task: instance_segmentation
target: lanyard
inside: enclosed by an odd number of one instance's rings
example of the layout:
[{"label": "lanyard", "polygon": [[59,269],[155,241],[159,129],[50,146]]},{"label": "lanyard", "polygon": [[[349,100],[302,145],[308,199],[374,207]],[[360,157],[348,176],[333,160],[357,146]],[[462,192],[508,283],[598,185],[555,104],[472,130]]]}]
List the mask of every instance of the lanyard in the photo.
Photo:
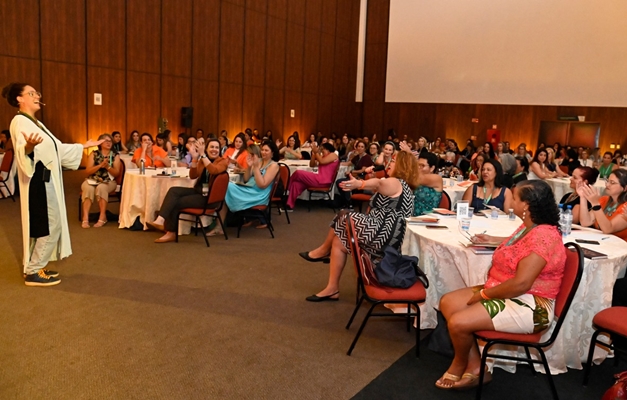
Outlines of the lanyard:
[{"label": "lanyard", "polygon": [[533,224],[531,228],[526,228],[520,231],[515,235],[511,238],[509,240],[506,245],[506,246],[510,246],[519,239],[527,233],[532,229],[537,226],[537,224]]},{"label": "lanyard", "polygon": [[494,188],[488,197],[486,199],[486,189],[484,185],[483,190],[484,197],[483,201],[484,205],[487,205],[492,198],[493,192],[494,194]]},{"label": "lanyard", "polygon": [[54,145],[56,153],[58,154],[58,149],[56,143],[56,142],[52,136],[44,126],[37,120],[33,117],[28,114],[18,110],[18,114],[24,116],[30,120],[40,128],[52,141]]}]

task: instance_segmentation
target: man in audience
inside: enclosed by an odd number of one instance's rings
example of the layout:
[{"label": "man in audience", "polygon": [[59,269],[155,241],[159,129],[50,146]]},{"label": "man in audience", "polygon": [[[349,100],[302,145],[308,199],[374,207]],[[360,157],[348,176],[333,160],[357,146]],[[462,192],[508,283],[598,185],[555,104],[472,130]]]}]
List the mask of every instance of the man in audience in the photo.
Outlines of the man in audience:
[{"label": "man in audience", "polygon": [[512,177],[512,183],[513,185],[525,180],[527,180],[527,174],[529,170],[529,163],[526,157],[517,156],[515,159],[516,161],[516,166],[515,173]]},{"label": "man in audience", "polygon": [[152,137],[149,133],[143,133],[141,136],[141,147],[137,149],[134,153],[132,160],[139,168],[143,159],[145,167],[152,167],[163,168],[170,165],[170,161],[165,150],[153,144],[154,143]]}]

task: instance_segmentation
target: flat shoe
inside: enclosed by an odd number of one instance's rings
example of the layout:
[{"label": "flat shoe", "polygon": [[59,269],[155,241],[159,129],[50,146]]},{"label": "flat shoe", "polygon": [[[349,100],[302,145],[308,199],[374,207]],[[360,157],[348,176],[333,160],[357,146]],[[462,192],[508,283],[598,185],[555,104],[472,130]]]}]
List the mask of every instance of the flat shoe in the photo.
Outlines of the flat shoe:
[{"label": "flat shoe", "polygon": [[97,228],[104,226],[108,221],[106,220],[98,220],[98,222],[92,227]]},{"label": "flat shoe", "polygon": [[164,225],[155,224],[154,222],[146,222],[146,225],[152,229],[155,230],[165,232]]},{"label": "flat shoe", "polygon": [[262,225],[258,225],[257,224],[256,229],[265,229],[269,226],[267,224],[263,224]]},{"label": "flat shoe", "polygon": [[165,238],[167,239],[160,238],[155,240],[155,243],[162,243],[173,242],[177,239],[174,237],[172,238]]},{"label": "flat shoe", "polygon": [[[479,385],[479,376],[471,373],[464,373],[460,380],[467,379],[468,381],[464,383],[458,384],[460,383],[455,383],[451,389],[458,391],[463,391],[475,388]],[[492,381],[492,375],[489,371],[485,371],[484,380],[483,384],[486,385]]]},{"label": "flat shoe", "polygon": [[451,381],[454,383],[460,381],[462,378],[459,376],[451,374],[447,372],[445,372],[442,377],[435,382],[435,386],[440,389],[446,390],[450,390],[454,388],[454,384],[450,386],[443,385],[442,381],[447,380]]},{"label": "flat shoe", "polygon": [[307,261],[312,262],[317,262],[330,263],[330,259],[328,255],[323,257],[317,258],[313,258],[309,256],[309,252],[302,252],[298,254],[300,256]]},{"label": "flat shoe", "polygon": [[81,227],[85,229],[90,228],[89,222],[87,221],[82,221]]},{"label": "flat shoe", "polygon": [[339,295],[339,291],[327,296],[322,296],[312,295],[306,298],[306,301],[313,302],[336,301],[338,301],[340,297],[335,298],[331,297],[334,296]]},{"label": "flat shoe", "polygon": [[206,236],[210,237],[215,236],[224,235],[224,232],[221,230],[216,230],[214,229],[207,233]]}]

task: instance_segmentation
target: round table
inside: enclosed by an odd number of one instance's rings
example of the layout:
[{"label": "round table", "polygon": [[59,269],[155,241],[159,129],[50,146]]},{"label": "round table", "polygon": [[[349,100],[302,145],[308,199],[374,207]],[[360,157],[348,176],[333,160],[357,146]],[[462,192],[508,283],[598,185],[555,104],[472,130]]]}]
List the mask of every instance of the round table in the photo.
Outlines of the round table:
[{"label": "round table", "polygon": [[443,178],[443,188],[445,192],[449,195],[451,202],[451,210],[455,210],[456,205],[462,198],[466,190],[473,185],[477,181],[466,181],[458,182],[457,180],[448,178]]},{"label": "round table", "polygon": [[[545,180],[549,185],[553,191],[556,201],[558,204],[564,195],[572,192],[574,190],[570,186],[570,178],[551,178]],[[595,182],[594,187],[598,189],[601,194],[604,194],[605,190],[605,185],[606,181],[603,179],[599,179]]]},{"label": "round table", "polygon": [[[563,242],[574,242],[576,238],[596,240],[602,245],[581,245],[608,255],[608,259],[594,260],[585,259],[585,267],[581,282],[556,342],[546,353],[552,373],[564,373],[569,368],[581,369],[587,355],[590,341],[593,332],[592,319],[596,313],[611,306],[612,289],[616,278],[625,276],[625,267],[627,263],[627,247],[624,241],[614,235],[606,235],[594,229],[583,228],[573,231]],[[464,247],[460,242],[469,242],[458,230],[458,221],[454,218],[442,218],[439,223],[449,228],[440,230],[428,229],[423,226],[408,225],[401,253],[419,257],[421,267],[428,277],[430,282],[425,303],[421,307],[421,328],[434,328],[437,324],[435,308],[439,308],[440,298],[446,293],[460,288],[484,284],[492,261],[492,254],[476,254],[469,248]],[[470,234],[480,233],[484,231],[493,236],[510,236],[521,222],[501,218],[496,220],[474,215],[471,221]],[[515,370],[516,366],[513,362],[499,361],[497,365],[509,371]],[[595,361],[603,360],[607,354],[598,346],[595,355]],[[549,337],[547,332],[543,338]]]}]

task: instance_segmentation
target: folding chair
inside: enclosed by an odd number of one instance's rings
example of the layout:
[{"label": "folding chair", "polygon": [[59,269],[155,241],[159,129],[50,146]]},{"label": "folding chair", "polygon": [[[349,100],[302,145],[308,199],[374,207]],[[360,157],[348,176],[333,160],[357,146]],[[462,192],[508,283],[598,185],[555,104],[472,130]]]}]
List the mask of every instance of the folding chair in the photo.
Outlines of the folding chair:
[{"label": "folding chair", "polygon": [[620,336],[627,339],[627,307],[615,306],[603,310],[597,313],[594,317],[592,322],[596,330],[591,339],[587,361],[584,367],[584,372],[583,385],[587,386],[590,371],[592,366],[592,361],[596,345],[598,344],[610,350],[615,350],[622,351],[611,343],[606,343],[605,341],[599,340],[598,336],[602,333]]},{"label": "folding chair", "polygon": [[237,239],[239,238],[241,229],[243,224],[244,218],[265,218],[267,226],[272,238],[274,238],[273,230],[274,230],[271,220],[271,203],[277,189],[279,180],[281,179],[280,173],[277,173],[273,183],[267,203],[254,206],[248,209],[239,211],[234,213],[238,219]]},{"label": "folding chair", "polygon": [[[9,189],[7,185],[7,180],[9,179],[10,171],[11,171],[14,157],[14,150],[9,150],[5,152],[4,157],[0,166],[0,186],[4,186],[11,199],[15,202],[14,196]],[[2,174],[4,171],[7,175],[7,179],[3,178]],[[0,189],[0,193],[4,199],[6,197],[2,192]]]},{"label": "folding chair", "polygon": [[[319,187],[308,187],[307,189],[309,193],[308,204],[308,211],[311,212],[311,198],[313,193],[323,194],[323,199],[326,197],[331,202],[331,194],[335,187],[335,183],[338,178],[340,164],[338,161],[335,173],[332,175],[335,177],[329,186]],[[335,212],[335,209],[332,204],[333,211]]]},{"label": "folding chair", "polygon": [[277,204],[277,208],[280,216],[281,212],[281,208],[283,209],[288,223],[291,224],[287,210],[286,199],[286,194],[288,190],[290,178],[291,174],[288,166],[283,163],[279,163],[279,168],[280,181],[283,187],[283,191],[276,190],[271,199],[271,204]]}]

